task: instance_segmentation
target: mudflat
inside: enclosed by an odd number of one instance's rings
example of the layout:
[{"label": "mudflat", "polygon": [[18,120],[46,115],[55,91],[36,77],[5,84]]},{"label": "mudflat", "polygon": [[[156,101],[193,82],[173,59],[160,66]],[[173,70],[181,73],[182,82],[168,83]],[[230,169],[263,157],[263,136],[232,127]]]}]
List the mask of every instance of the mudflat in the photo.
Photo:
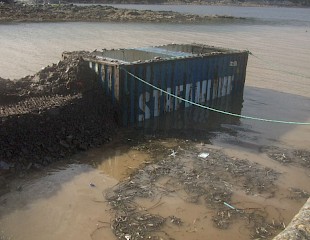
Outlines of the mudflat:
[{"label": "mudflat", "polygon": [[69,4],[38,5],[18,4],[0,4],[0,22],[70,22],[74,21],[91,22],[132,22],[183,23],[201,23],[221,21],[221,22],[225,21],[244,20],[243,18],[228,16],[205,16],[193,14],[185,14],[169,11],[160,11],[138,10],[120,9],[109,6],[98,5],[88,6],[84,6]]}]

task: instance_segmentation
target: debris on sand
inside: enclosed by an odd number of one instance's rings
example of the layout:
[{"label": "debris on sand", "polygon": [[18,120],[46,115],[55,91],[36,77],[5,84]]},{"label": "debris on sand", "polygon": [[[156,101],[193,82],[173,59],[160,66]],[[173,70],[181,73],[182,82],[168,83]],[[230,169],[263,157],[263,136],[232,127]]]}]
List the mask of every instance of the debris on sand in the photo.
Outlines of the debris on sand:
[{"label": "debris on sand", "polygon": [[307,192],[307,191],[297,188],[289,188],[290,194],[289,198],[292,199],[296,200],[301,199],[308,199],[310,197],[310,193]]},{"label": "debris on sand", "polygon": [[[155,204],[157,208],[161,204],[160,200],[162,196],[168,196],[179,191],[185,192],[187,197],[182,200],[195,204],[204,204],[207,209],[212,209],[212,219],[216,228],[227,229],[237,220],[244,221],[245,225],[251,232],[252,239],[271,237],[282,228],[281,219],[270,223],[263,209],[240,209],[236,206],[229,208],[223,203],[233,206],[232,199],[236,186],[247,194],[264,194],[268,196],[273,196],[276,186],[274,182],[278,177],[279,173],[271,169],[259,165],[244,159],[234,159],[224,154],[221,150],[207,149],[209,155],[207,161],[197,155],[198,149],[189,149],[190,143],[179,141],[178,154],[174,159],[165,154],[172,150],[161,146],[156,140],[142,144],[140,148],[149,149],[154,158],[153,163],[149,163],[137,171],[127,180],[120,183],[107,192],[105,196],[115,214],[111,224],[114,233],[119,239],[123,239],[126,234],[130,235],[132,240],[139,239],[158,239],[162,228],[168,223],[172,223],[178,226],[182,227],[182,219],[176,216],[165,217],[153,214],[146,209],[141,207],[137,202],[137,198],[141,198],[159,201]],[[164,185],[157,183],[162,178],[168,179]]]},{"label": "debris on sand", "polygon": [[261,152],[263,152],[267,154],[267,156],[276,161],[281,163],[285,165],[292,164],[303,167],[310,168],[310,151],[303,149],[295,150],[277,147],[275,146],[266,146],[261,148]]}]

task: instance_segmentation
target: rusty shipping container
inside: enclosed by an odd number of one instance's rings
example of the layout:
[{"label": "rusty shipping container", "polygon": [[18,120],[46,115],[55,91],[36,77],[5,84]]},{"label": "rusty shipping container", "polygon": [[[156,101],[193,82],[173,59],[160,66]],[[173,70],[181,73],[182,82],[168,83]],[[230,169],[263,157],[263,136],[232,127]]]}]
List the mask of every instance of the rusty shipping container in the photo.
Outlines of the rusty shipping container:
[{"label": "rusty shipping container", "polygon": [[[111,96],[113,100],[118,102],[121,107],[122,113],[122,117],[124,125],[128,125],[137,123],[160,116],[164,114],[191,106],[190,101],[204,105],[210,106],[214,100],[229,95],[235,95],[243,92],[245,80],[248,55],[248,51],[243,51],[213,47],[201,44],[168,44],[168,45],[127,49],[116,49],[99,51],[93,52],[92,56],[88,60],[91,68],[97,72],[99,80],[102,83],[105,93]],[[183,101],[164,93],[162,90],[180,97],[189,101]],[[143,80],[156,87],[157,89],[140,81]]]}]

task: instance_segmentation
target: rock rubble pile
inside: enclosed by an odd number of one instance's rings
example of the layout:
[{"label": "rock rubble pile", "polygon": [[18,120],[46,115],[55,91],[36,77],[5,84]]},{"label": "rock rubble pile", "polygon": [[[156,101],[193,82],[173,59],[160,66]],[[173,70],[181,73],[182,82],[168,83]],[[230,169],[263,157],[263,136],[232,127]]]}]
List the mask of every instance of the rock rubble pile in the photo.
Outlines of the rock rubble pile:
[{"label": "rock rubble pile", "polygon": [[96,74],[88,67],[88,63],[83,60],[83,53],[75,53],[66,59],[45,68],[33,76],[28,76],[16,81],[0,79],[0,173],[20,171],[32,168],[39,168],[51,162],[68,156],[82,150],[86,150],[91,147],[98,146],[106,142],[110,141],[117,127],[118,111],[107,96],[104,96]]}]

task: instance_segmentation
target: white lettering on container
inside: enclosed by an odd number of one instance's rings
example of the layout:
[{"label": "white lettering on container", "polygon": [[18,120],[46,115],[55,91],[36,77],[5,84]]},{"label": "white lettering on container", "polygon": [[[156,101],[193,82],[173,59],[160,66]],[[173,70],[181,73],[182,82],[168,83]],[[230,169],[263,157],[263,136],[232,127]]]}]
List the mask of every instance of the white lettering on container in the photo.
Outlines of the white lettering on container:
[{"label": "white lettering on container", "polygon": [[[203,82],[196,82],[195,90],[191,83],[184,85],[179,85],[175,87],[175,92],[173,93],[171,92],[172,88],[167,88],[166,91],[182,98],[182,93],[185,88],[185,99],[189,101],[193,101],[192,97],[193,91],[195,91],[195,103],[204,103],[210,100],[212,90],[211,86],[212,80],[215,85],[213,91],[213,98],[220,97],[230,94],[232,90],[232,86],[234,81],[234,76],[225,76],[224,78],[220,78],[216,80],[212,79],[206,80],[201,81]],[[154,109],[150,109],[148,104],[150,101],[150,92],[145,92],[139,95],[139,109],[144,113],[140,113],[138,117],[138,121],[143,121],[151,117],[151,111],[155,112],[154,113],[154,118],[160,115],[160,107],[161,102],[160,99],[164,96],[164,105],[163,107],[165,112],[171,112],[173,109],[172,103],[174,102],[174,110],[179,110],[182,100],[173,97],[158,90],[153,90]],[[191,104],[185,101],[185,107],[189,107]]]}]

